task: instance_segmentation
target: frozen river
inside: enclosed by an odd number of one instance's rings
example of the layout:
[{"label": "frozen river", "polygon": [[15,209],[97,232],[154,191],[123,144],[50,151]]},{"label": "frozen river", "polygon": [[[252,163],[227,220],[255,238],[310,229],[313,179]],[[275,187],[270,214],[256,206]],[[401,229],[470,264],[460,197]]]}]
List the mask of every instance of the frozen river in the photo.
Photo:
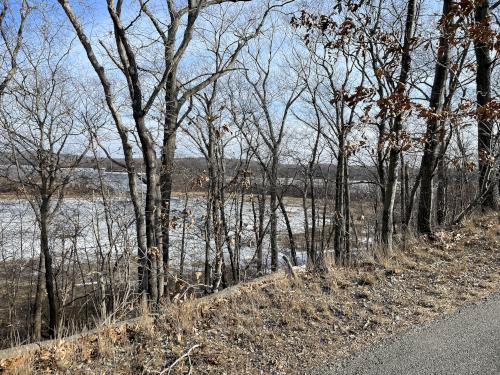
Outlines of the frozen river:
[{"label": "frozen river", "polygon": [[[107,222],[103,203],[99,200],[67,198],[54,218],[50,233],[51,248],[56,256],[61,256],[73,250],[79,254],[72,254],[84,259],[108,253],[118,256],[126,251],[135,254],[135,227],[131,203],[126,200],[114,199],[110,201],[111,211]],[[27,260],[37,255],[39,250],[39,231],[36,222],[34,212],[28,201],[24,200],[0,200],[0,249],[2,260]],[[206,198],[196,196],[188,199],[186,212],[191,212],[186,221],[184,244],[187,268],[194,270],[202,270],[205,250],[204,231],[204,217],[206,210]],[[242,265],[251,260],[256,247],[253,229],[254,223],[252,204],[246,201],[243,206],[243,219],[242,246],[240,256]],[[179,219],[175,228],[171,229],[171,262],[174,267],[179,263],[183,230],[182,219]],[[294,233],[302,233],[304,225],[302,207],[290,206],[286,209]],[[228,204],[226,208],[230,238],[235,236],[235,205]],[[172,204],[173,216],[181,217],[187,202],[179,198],[174,198]],[[278,223],[280,232],[286,233],[285,221],[280,213]],[[269,241],[265,240],[263,243],[264,255],[269,253]],[[266,224],[269,217],[269,212],[265,212]],[[298,260],[305,261],[300,252]],[[113,229],[108,233],[108,225]],[[287,254],[287,248],[282,251]]]}]

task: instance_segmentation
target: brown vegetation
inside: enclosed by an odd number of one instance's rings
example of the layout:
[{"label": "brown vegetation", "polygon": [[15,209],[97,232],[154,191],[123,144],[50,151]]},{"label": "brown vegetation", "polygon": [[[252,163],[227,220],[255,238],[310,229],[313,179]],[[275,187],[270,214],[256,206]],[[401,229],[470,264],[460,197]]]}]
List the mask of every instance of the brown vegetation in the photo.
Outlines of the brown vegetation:
[{"label": "brown vegetation", "polygon": [[334,358],[339,358],[416,324],[426,322],[500,290],[500,217],[496,213],[470,220],[459,228],[438,233],[436,242],[415,241],[405,253],[401,252],[389,259],[377,260],[367,258],[352,268],[332,268],[328,274],[321,276],[304,271],[298,272],[299,278],[294,280],[283,273],[273,274],[201,299],[185,299],[164,307],[158,313],[116,326],[104,327],[96,332],[51,344],[31,352],[18,349],[10,359],[0,353],[0,369],[5,373],[132,374],[185,373],[234,374],[282,374],[301,373]]}]

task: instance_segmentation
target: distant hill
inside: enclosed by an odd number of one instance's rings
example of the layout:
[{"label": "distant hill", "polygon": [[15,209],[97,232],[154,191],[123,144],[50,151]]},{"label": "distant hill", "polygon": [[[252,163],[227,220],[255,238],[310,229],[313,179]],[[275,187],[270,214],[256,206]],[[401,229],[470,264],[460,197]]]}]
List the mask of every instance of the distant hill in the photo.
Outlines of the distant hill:
[{"label": "distant hill", "polygon": [[[114,161],[102,156],[96,160],[93,156],[87,156],[82,159],[77,167],[82,168],[91,168],[95,169],[100,168],[104,169],[109,172],[123,172],[126,170],[121,166],[125,164],[124,158],[115,158]],[[205,159],[201,157],[184,157],[175,159],[175,166],[176,170],[187,175],[197,176],[207,169],[207,164]],[[294,164],[280,164],[278,168],[278,174],[280,178],[289,178],[298,177],[304,172],[304,167]],[[351,179],[357,180],[364,179],[373,178],[375,170],[371,168],[357,167],[350,167],[349,171]],[[334,164],[320,164],[315,167],[314,176],[316,178],[329,177],[330,179],[335,177],[336,167]],[[239,168],[242,162],[236,159],[226,159],[226,172],[230,177],[235,170]],[[68,166],[73,164],[75,160],[75,155],[66,154],[61,156],[62,166]],[[262,174],[260,165],[256,160],[249,163],[249,171],[255,174]],[[6,165],[11,164],[11,159],[4,153],[0,153],[0,165]],[[139,171],[143,171],[144,165],[142,158],[136,158],[135,163]],[[21,162],[23,158],[18,158]]]},{"label": "distant hill", "polygon": [[[98,189],[98,169],[104,170],[104,181],[112,191],[119,193],[127,192],[128,186],[128,179],[123,167],[125,159],[119,158],[113,160],[103,157],[96,159],[90,156],[82,158],[75,173],[76,177],[71,185],[71,189],[78,193],[84,193]],[[174,190],[184,190],[185,186],[207,171],[207,161],[201,157],[185,157],[175,159],[174,166],[175,170],[174,177]],[[291,164],[281,164],[278,168],[278,176],[282,184],[287,185],[292,182],[297,187],[302,185],[305,171],[303,166]],[[316,183],[322,185],[322,179],[335,180],[336,166],[332,164],[320,164],[315,167],[313,174]],[[373,180],[376,172],[374,168],[351,167],[349,171],[351,180]],[[235,159],[227,159],[225,167],[226,178],[230,179],[236,175],[236,171],[241,170],[243,161]],[[257,161],[253,161],[248,164],[247,172],[252,176],[255,183],[260,180],[263,173],[261,165]],[[15,174],[14,167],[11,159],[5,154],[0,154],[0,165],[2,170],[9,170],[10,175]],[[0,192],[7,193],[16,191],[16,184],[2,177]],[[73,165],[75,161],[75,155],[62,155],[61,158],[63,167]],[[135,159],[136,167],[141,173],[144,169],[144,164],[142,158]],[[300,190],[288,189],[286,194],[301,195]],[[190,190],[204,190],[203,187],[190,186]],[[22,157],[17,159],[22,161]],[[144,188],[140,185],[139,189]]]}]

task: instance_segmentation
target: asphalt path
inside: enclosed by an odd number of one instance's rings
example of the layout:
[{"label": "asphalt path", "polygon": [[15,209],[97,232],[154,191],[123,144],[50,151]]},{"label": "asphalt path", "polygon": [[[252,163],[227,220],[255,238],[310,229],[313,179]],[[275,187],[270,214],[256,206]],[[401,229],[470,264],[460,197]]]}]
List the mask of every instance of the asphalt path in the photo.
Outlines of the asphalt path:
[{"label": "asphalt path", "polygon": [[496,295],[476,305],[464,308],[460,311],[450,316],[427,325],[417,327],[407,332],[385,341],[372,349],[358,354],[339,363],[333,363],[325,367],[317,369],[310,374],[317,375],[472,375],[500,375],[500,295]]}]

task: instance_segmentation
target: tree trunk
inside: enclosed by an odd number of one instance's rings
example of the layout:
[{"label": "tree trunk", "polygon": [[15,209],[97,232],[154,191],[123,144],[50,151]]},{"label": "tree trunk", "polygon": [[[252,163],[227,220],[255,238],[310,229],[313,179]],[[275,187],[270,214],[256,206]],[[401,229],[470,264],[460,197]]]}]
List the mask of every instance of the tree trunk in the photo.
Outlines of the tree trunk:
[{"label": "tree trunk", "polygon": [[335,197],[335,229],[334,242],[335,260],[337,265],[342,265],[343,263],[345,247],[345,214],[344,195],[345,191],[343,186],[345,179],[345,170],[344,165],[345,161],[344,148],[344,135],[341,131],[339,135],[339,145],[336,174]]},{"label": "tree trunk", "polygon": [[287,230],[288,235],[293,266],[297,266],[298,264],[295,242],[293,232],[290,221],[283,202],[283,198],[281,195],[279,198],[279,203],[280,209],[284,218]]},{"label": "tree trunk", "polygon": [[[484,197],[481,204],[484,209],[496,209],[498,205],[491,173],[492,164],[489,159],[492,155],[493,126],[493,122],[488,113],[484,109],[491,103],[491,75],[493,62],[490,53],[490,46],[493,42],[493,40],[486,42],[479,39],[475,39],[474,44],[477,63],[477,73],[476,77],[477,93],[478,124],[479,186],[479,196]],[[476,5],[475,14],[475,20],[476,24],[487,29],[480,33],[482,35],[491,29],[490,21],[489,0],[482,0]]]},{"label": "tree trunk", "polygon": [[447,213],[447,203],[446,198],[448,181],[447,170],[445,159],[445,147],[443,142],[440,148],[440,154],[438,164],[438,177],[437,194],[436,198],[437,202],[437,224],[441,226],[445,224]]},{"label": "tree trunk", "polygon": [[183,279],[185,261],[185,257],[186,251],[185,247],[186,227],[188,215],[187,216],[188,208],[189,197],[188,195],[187,188],[184,197],[183,217],[182,224],[181,249],[180,256],[179,270],[178,273],[179,274],[179,278]]},{"label": "tree trunk", "polygon": [[146,244],[148,252],[147,256],[148,278],[148,291],[150,299],[155,302],[159,301],[158,278],[158,265],[157,261],[159,256],[159,239],[157,235],[162,232],[159,228],[160,223],[157,223],[157,209],[160,209],[158,205],[160,201],[158,194],[158,171],[156,154],[154,148],[154,143],[150,136],[145,132],[145,121],[144,117],[134,116],[139,135],[145,168],[146,178],[145,226],[146,232]]},{"label": "tree trunk", "polygon": [[[311,217],[310,248],[310,258],[313,260],[314,268],[319,270],[322,266],[318,264],[318,259],[322,264],[322,262],[317,256],[316,231],[317,233],[316,224],[316,216],[317,218],[316,209],[316,200],[313,169],[314,167],[314,159],[309,163],[308,170],[308,177],[310,188],[311,210]],[[313,150],[313,156],[315,154],[315,150]]]},{"label": "tree trunk", "polygon": [[169,124],[164,133],[164,138],[162,152],[162,168],[160,177],[161,183],[162,216],[162,234],[163,256],[163,265],[164,273],[167,274],[169,266],[170,254],[170,240],[169,236],[171,215],[171,201],[173,185],[172,179],[174,167],[174,161],[176,146],[176,132],[175,128],[176,124],[176,119],[170,124]]},{"label": "tree trunk", "polygon": [[213,230],[215,245],[215,253],[214,274],[212,288],[213,292],[217,292],[221,283],[223,275],[222,276],[223,268],[223,241],[222,224],[220,216],[219,203],[218,199],[216,198],[213,205],[212,210]]},{"label": "tree trunk", "polygon": [[43,292],[45,260],[43,253],[41,253],[39,257],[39,263],[37,280],[35,298],[33,310],[33,326],[32,341],[40,341],[42,333],[42,322],[43,300]]},{"label": "tree trunk", "polygon": [[49,306],[49,335],[51,338],[55,338],[57,334],[58,315],[57,300],[54,282],[53,263],[52,256],[50,252],[48,239],[49,211],[49,203],[46,198],[42,198],[42,203],[40,209],[40,228],[41,234],[40,239],[41,253],[44,257],[45,269],[45,282]]},{"label": "tree trunk", "polygon": [[163,231],[162,227],[161,190],[159,182],[160,178],[159,172],[158,159],[155,159],[156,168],[155,177],[155,186],[154,221],[154,236],[157,250],[155,259],[156,279],[156,285],[158,296],[158,302],[165,295],[165,278],[168,274],[164,272],[163,265]]},{"label": "tree trunk", "polygon": [[137,179],[133,156],[133,152],[132,148],[128,142],[126,134],[120,131],[120,136],[121,138],[128,178],[129,192],[134,211],[136,235],[138,249],[138,268],[139,290],[139,294],[147,290],[148,283],[147,260],[146,231],[144,217],[144,211],[140,201],[139,194],[137,190]]},{"label": "tree trunk", "polygon": [[211,189],[210,184],[207,195],[206,217],[205,220],[205,252],[204,275],[204,285],[210,285],[211,281],[211,274],[210,253],[211,225],[212,219],[211,214],[212,216],[212,196]]},{"label": "tree trunk", "polygon": [[236,260],[236,266],[237,278],[234,282],[239,283],[241,279],[241,248],[242,244],[241,241],[242,237],[243,229],[244,216],[243,216],[245,208],[245,198],[246,196],[245,187],[241,187],[240,204],[236,221],[237,221],[236,226],[237,229],[235,233],[234,244],[235,242],[234,252]]},{"label": "tree trunk", "polygon": [[309,218],[307,201],[308,197],[308,192],[309,188],[308,185],[309,183],[307,178],[304,178],[304,188],[302,198],[302,204],[304,220],[304,239],[308,265],[314,266],[314,260],[312,257],[312,252],[310,244],[310,237]]},{"label": "tree trunk", "polygon": [[400,190],[400,213],[401,217],[400,219],[401,225],[400,229],[403,236],[405,235],[404,230],[405,232],[405,221],[407,201],[407,190],[406,188],[408,184],[405,173],[407,166],[404,159],[404,156],[401,152],[400,157],[400,179],[401,183]]},{"label": "tree trunk", "polygon": [[444,94],[448,73],[450,61],[449,55],[450,49],[449,38],[452,36],[453,18],[450,14],[452,4],[452,0],[443,0],[443,6],[441,24],[443,28],[441,33],[438,50],[438,58],[435,68],[435,72],[430,101],[431,116],[427,122],[426,141],[420,167],[421,175],[420,195],[417,219],[417,228],[419,233],[426,234],[432,233],[433,181],[433,176],[436,166],[438,147],[440,143],[444,141],[442,134],[442,121],[439,117],[443,108],[444,98]]},{"label": "tree trunk", "polygon": [[177,125],[180,108],[177,97],[178,90],[176,72],[175,68],[168,78],[165,87],[165,120],[163,132],[163,141],[161,157],[160,186],[162,229],[162,246],[163,268],[164,273],[168,274],[170,255],[170,242],[169,233],[170,229],[171,199],[173,184],[172,178],[174,170],[174,162],[176,146],[176,135],[178,124]]},{"label": "tree trunk", "polygon": [[[225,211],[226,201],[224,189],[225,171],[224,167],[222,166],[218,175],[218,179],[219,201],[220,199],[219,207],[221,222],[226,245],[230,260],[231,269],[232,277],[236,283],[239,277],[238,274],[237,263],[234,250],[231,244],[231,238],[230,240],[228,221],[227,222]],[[220,163],[224,163],[224,157],[221,157],[219,161]],[[221,242],[224,243],[224,240]]]},{"label": "tree trunk", "polygon": [[[400,149],[394,145],[390,150],[389,155],[389,164],[387,172],[385,194],[383,198],[382,233],[382,241],[385,246],[384,250],[386,255],[389,256],[393,253],[393,236],[394,208],[397,186],[397,176],[398,162]],[[406,85],[411,67],[411,57],[412,39],[414,32],[416,20],[417,0],[409,0],[408,3],[403,50],[401,61],[401,70],[398,85],[396,89],[396,93],[402,96],[406,95]],[[403,114],[399,113],[395,118],[392,130],[397,140],[399,140],[402,128]]]},{"label": "tree trunk", "polygon": [[104,276],[102,272],[98,274],[99,301],[100,317],[101,321],[105,321],[107,316],[106,295],[106,284]]},{"label": "tree trunk", "polygon": [[263,269],[263,239],[265,231],[264,228],[265,212],[266,200],[265,187],[263,186],[261,191],[258,195],[258,226],[257,231],[258,235],[257,242],[257,272],[261,273]]},{"label": "tree trunk", "polygon": [[215,245],[215,259],[213,281],[212,288],[214,292],[218,291],[223,275],[223,248],[224,236],[222,219],[221,214],[221,198],[220,194],[221,192],[218,179],[218,176],[214,167],[217,165],[217,159],[215,155],[215,146],[211,126],[209,126],[209,138],[212,138],[212,142],[210,142],[213,154],[209,153],[211,167],[209,168],[210,172],[210,186],[212,198],[212,222],[213,234]]},{"label": "tree trunk", "polygon": [[270,185],[270,234],[271,256],[271,271],[278,271],[278,255],[277,232],[277,210],[278,206],[277,187],[278,180],[277,169],[278,158],[275,152],[272,156],[271,168]]},{"label": "tree trunk", "polygon": [[350,210],[350,196],[348,162],[348,158],[345,158],[344,165],[344,180],[343,184],[344,194],[344,215],[345,233],[345,237],[344,241],[345,243],[345,247],[343,259],[344,264],[350,262],[351,254],[351,247],[350,240],[351,242],[350,223],[350,219],[351,215]]}]

